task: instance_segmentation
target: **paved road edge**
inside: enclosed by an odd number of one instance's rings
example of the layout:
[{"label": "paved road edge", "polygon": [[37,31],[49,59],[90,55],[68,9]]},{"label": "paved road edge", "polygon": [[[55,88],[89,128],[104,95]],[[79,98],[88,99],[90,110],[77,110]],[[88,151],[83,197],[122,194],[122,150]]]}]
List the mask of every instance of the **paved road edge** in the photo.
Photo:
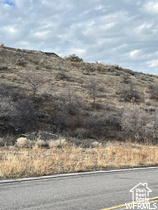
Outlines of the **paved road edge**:
[{"label": "paved road edge", "polygon": [[112,173],[126,171],[144,170],[154,169],[158,168],[158,166],[152,166],[154,167],[149,166],[151,167],[142,167],[134,168],[122,169],[108,170],[98,171],[84,172],[72,173],[58,174],[45,176],[33,177],[26,178],[10,179],[0,180],[0,184],[19,182],[30,181],[43,180],[55,178],[60,178],[76,176],[82,176],[99,174],[104,173]]}]

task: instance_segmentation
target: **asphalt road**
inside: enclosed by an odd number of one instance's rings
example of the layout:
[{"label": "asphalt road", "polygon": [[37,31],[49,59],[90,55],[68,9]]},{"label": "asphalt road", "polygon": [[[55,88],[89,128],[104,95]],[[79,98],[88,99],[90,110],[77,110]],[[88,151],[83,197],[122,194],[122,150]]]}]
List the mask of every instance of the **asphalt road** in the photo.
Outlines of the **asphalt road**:
[{"label": "asphalt road", "polygon": [[112,172],[82,175],[54,178],[45,179],[29,181],[23,181],[7,183],[0,182],[0,210],[67,210],[97,210],[119,205],[128,202],[132,202],[132,196],[129,190],[139,183],[148,183],[148,187],[152,190],[150,197],[154,197],[158,196],[158,168],[152,168],[148,169],[142,169]]}]

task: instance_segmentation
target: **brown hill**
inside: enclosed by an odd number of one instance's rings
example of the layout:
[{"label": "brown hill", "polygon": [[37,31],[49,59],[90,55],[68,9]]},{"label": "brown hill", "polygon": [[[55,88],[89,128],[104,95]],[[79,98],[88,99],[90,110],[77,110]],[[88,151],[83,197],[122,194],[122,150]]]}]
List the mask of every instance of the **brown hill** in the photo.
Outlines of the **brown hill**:
[{"label": "brown hill", "polygon": [[[52,131],[68,137],[73,137],[81,140],[86,139],[118,139],[125,140],[130,137],[134,139],[134,130],[123,129],[122,116],[128,106],[129,111],[136,107],[151,116],[157,116],[158,98],[158,76],[140,73],[128,69],[124,69],[116,65],[109,65],[98,63],[91,63],[85,62],[76,55],[72,55],[65,58],[60,57],[54,53],[17,49],[0,46],[0,121],[0,131],[1,135],[9,134],[17,134],[33,131],[43,130]],[[144,125],[144,128],[149,127],[150,123]],[[153,138],[158,140],[157,136]]]}]

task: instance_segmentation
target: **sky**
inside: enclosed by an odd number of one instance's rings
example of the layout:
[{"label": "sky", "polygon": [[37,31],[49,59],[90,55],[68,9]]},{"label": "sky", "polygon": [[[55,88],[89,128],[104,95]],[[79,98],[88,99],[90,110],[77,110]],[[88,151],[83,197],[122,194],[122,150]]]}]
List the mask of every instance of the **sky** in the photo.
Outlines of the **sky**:
[{"label": "sky", "polygon": [[63,57],[75,54],[85,61],[92,62],[98,62],[113,65],[118,65],[124,68],[128,68],[137,71],[158,75],[158,0],[0,0],[0,43],[2,43],[6,46],[25,49],[39,50],[44,51],[53,52]]}]

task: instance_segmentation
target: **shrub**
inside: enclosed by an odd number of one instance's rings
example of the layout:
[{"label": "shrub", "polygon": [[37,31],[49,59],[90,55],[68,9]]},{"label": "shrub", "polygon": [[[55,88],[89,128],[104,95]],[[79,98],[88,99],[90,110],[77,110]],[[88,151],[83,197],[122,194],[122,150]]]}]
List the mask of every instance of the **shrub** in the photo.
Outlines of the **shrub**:
[{"label": "shrub", "polygon": [[59,148],[60,147],[66,146],[68,143],[66,139],[59,139],[57,140],[52,140],[49,142],[49,146],[50,148],[57,147]]},{"label": "shrub", "polygon": [[141,94],[140,96],[140,94],[136,89],[135,90],[131,84],[129,85],[124,85],[121,87],[119,92],[120,96],[120,100],[126,102],[139,102],[143,101],[143,98]]},{"label": "shrub", "polygon": [[149,113],[143,110],[138,106],[131,106],[133,107],[128,107],[123,111],[121,122],[123,130],[133,139],[137,141],[149,141],[154,142],[158,140],[158,115],[156,112],[152,114]]},{"label": "shrub", "polygon": [[150,88],[150,98],[153,99],[158,99],[158,85],[154,85],[156,86],[152,85],[148,88]]},{"label": "shrub", "polygon": [[16,146],[22,148],[27,147],[31,147],[32,145],[31,141],[28,139],[24,137],[21,137],[17,139],[16,142]]},{"label": "shrub", "polygon": [[42,76],[33,71],[28,71],[28,72],[24,74],[21,76],[24,83],[27,84],[28,88],[29,87],[31,94],[32,100],[33,98],[34,102],[37,96],[37,92],[38,94],[39,89],[43,88],[43,87],[48,80],[47,80]]},{"label": "shrub", "polygon": [[37,124],[37,111],[33,102],[29,99],[23,99],[19,89],[3,84],[1,84],[0,87],[0,132],[14,133],[15,132],[25,132],[30,131],[36,128]]},{"label": "shrub", "polygon": [[62,72],[60,72],[56,74],[56,80],[70,81],[71,81],[71,77],[70,77],[64,73]]},{"label": "shrub", "polygon": [[24,100],[19,100],[15,103],[15,107],[14,118],[12,120],[14,129],[18,131],[23,133],[35,130],[37,128],[38,122],[37,111],[34,104],[31,100],[27,99],[22,99]]},{"label": "shrub", "polygon": [[118,65],[114,65],[113,67],[117,70],[122,70],[123,68]]},{"label": "shrub", "polygon": [[14,129],[13,128],[12,122],[15,116],[15,112],[16,108],[15,107],[15,103],[10,99],[12,98],[5,96],[6,97],[1,96],[3,97],[0,96],[0,131],[3,132],[7,132],[5,131],[9,132]]},{"label": "shrub", "polygon": [[123,79],[123,83],[128,84],[131,82],[130,77],[128,73],[124,73],[122,79]]},{"label": "shrub", "polygon": [[0,147],[4,146],[5,144],[4,139],[2,138],[0,138]]},{"label": "shrub", "polygon": [[84,139],[89,137],[89,130],[84,128],[77,128],[75,131],[75,136],[79,139]]},{"label": "shrub", "polygon": [[39,139],[36,143],[36,145],[40,148],[48,148],[49,147],[49,143],[46,141]]},{"label": "shrub", "polygon": [[23,67],[26,67],[27,64],[25,60],[23,58],[22,60],[18,60],[16,63],[16,65]]},{"label": "shrub", "polygon": [[96,108],[96,100],[99,95],[100,92],[104,92],[104,87],[102,86],[101,85],[98,80],[92,79],[90,79],[87,83],[86,87],[88,91],[88,92],[92,99],[92,107],[95,108]]},{"label": "shrub", "polygon": [[83,62],[83,59],[78,57],[77,55],[73,54],[71,55],[67,56],[69,57],[64,58],[69,61],[78,62]]}]

